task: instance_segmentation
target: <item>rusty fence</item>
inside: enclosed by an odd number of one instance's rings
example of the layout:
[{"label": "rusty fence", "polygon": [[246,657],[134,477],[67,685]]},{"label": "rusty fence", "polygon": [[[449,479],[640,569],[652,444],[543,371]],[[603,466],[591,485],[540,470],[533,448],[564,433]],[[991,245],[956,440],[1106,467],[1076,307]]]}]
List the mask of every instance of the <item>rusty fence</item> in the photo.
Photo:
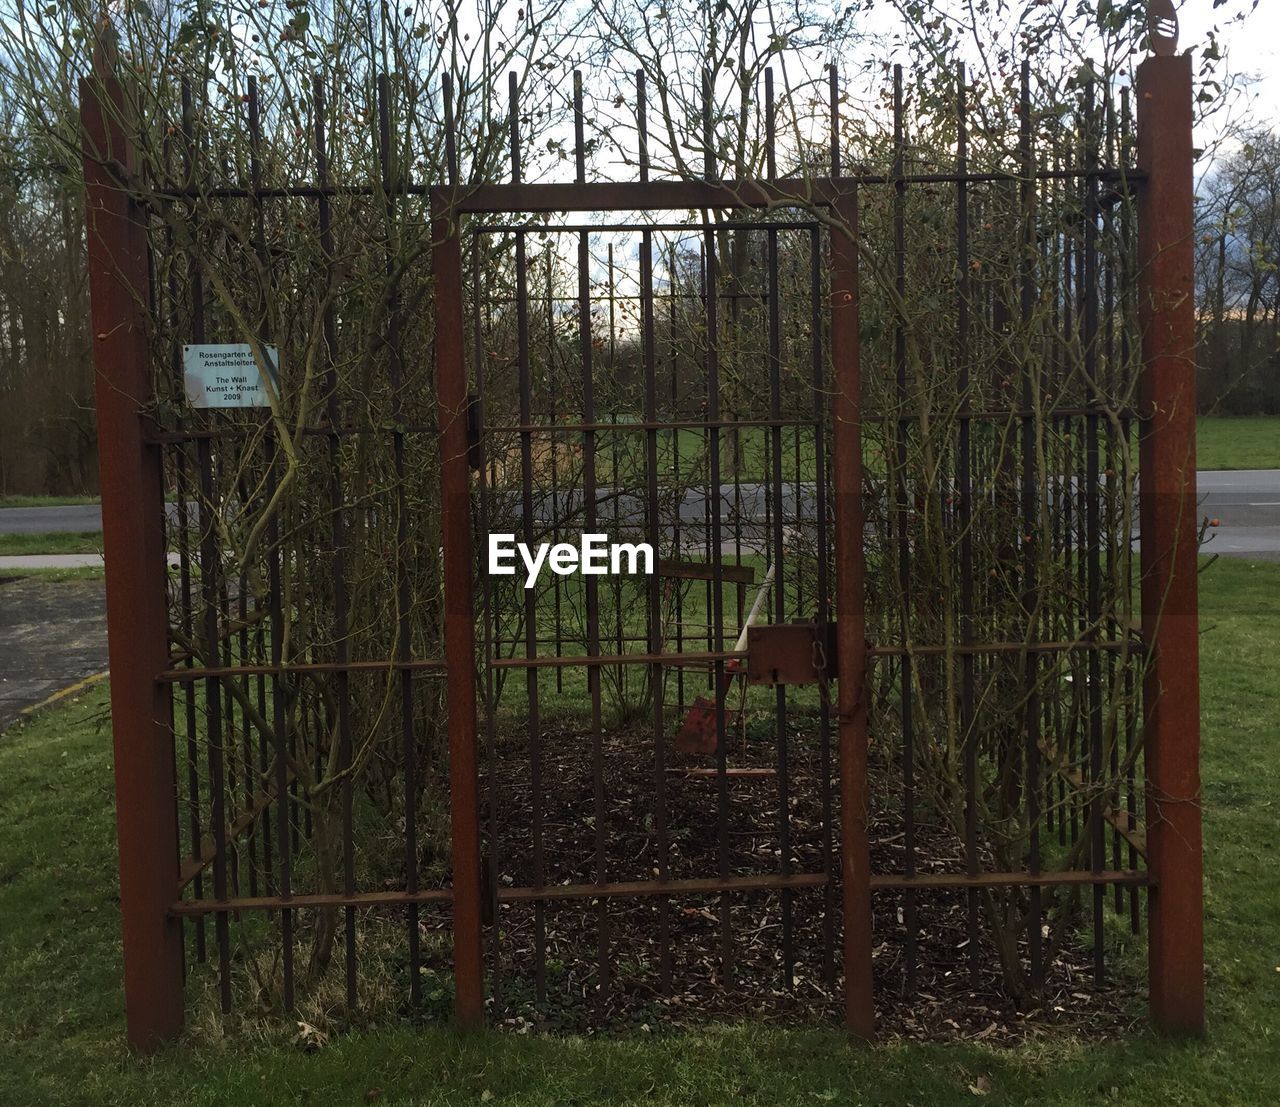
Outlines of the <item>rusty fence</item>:
[{"label": "rusty fence", "polygon": [[[778,140],[772,79],[761,90],[764,173],[729,181],[710,152],[695,179],[651,163],[646,85],[634,89],[635,180],[589,178],[581,82],[571,91],[572,181],[522,180],[528,139],[513,77],[507,124],[509,180],[460,173],[461,128],[445,118],[436,175],[398,134],[397,86],[382,77],[364,111],[373,167],[340,143],[324,84],[315,82],[306,128],[280,134],[252,81],[218,128],[203,125],[204,93],[184,85],[178,117],[149,145],[132,127],[127,88],[102,72],[82,87],[129,1039],[142,1048],[177,1035],[193,988],[220,1009],[387,1008],[474,1024],[532,1022],[579,1027],[715,1014],[837,1018],[864,1039],[921,992],[951,987],[954,1019],[978,991],[1024,1006],[1053,987],[1109,986],[1108,932],[1146,929],[1152,1019],[1169,1032],[1202,1026],[1189,59],[1154,56],[1140,65],[1132,92],[1082,86],[1067,112],[1041,104],[1026,65],[1007,132],[973,126],[962,72],[947,109],[916,134],[899,70],[883,134],[848,119],[832,72],[827,142],[799,151]],[[182,346],[216,340],[281,352],[272,409],[194,410],[183,401]],[[489,536],[573,545],[586,532],[654,549],[652,574],[491,576]],[[711,111],[692,123],[713,151]]]}]

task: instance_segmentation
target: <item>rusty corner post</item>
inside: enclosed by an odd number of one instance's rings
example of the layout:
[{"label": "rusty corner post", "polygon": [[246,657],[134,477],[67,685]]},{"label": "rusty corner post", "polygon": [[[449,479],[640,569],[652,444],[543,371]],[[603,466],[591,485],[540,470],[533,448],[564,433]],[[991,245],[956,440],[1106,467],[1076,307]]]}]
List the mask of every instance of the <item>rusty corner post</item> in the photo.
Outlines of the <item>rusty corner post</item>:
[{"label": "rusty corner post", "polygon": [[833,457],[838,681],[837,720],[839,771],[843,945],[846,1026],[851,1036],[872,1040],[875,1028],[872,982],[872,919],[868,830],[866,670],[861,435],[861,393],[856,192],[851,187],[833,204],[830,263]]},{"label": "rusty corner post", "polygon": [[1136,80],[1139,169],[1146,175],[1139,190],[1138,217],[1139,318],[1142,334],[1141,406],[1147,418],[1140,445],[1140,496],[1143,635],[1150,655],[1144,690],[1144,742],[1148,863],[1153,883],[1149,895],[1149,980],[1151,1017],[1158,1028],[1167,1033],[1196,1034],[1204,1030],[1203,913],[1197,581],[1194,316],[1193,287],[1192,79],[1190,55],[1150,57],[1139,66]]},{"label": "rusty corner post", "polygon": [[93,76],[80,82],[87,244],[104,553],[127,1033],[131,1046],[147,1051],[180,1034],[184,1017],[181,921],[168,914],[179,888],[179,847],[174,747],[170,696],[155,677],[168,666],[167,572],[164,536],[165,507],[160,446],[146,441],[142,419],[152,396],[147,322],[148,284],[147,240],[140,214],[111,167],[133,171],[134,154],[123,128],[125,97],[119,81],[98,58]]},{"label": "rusty corner post", "polygon": [[462,278],[458,227],[447,193],[433,191],[431,219],[440,458],[441,510],[445,604],[444,624],[450,768],[455,990],[455,1014],[459,1025],[470,1030],[483,1025],[482,890],[479,832],[479,803],[474,616],[472,586],[471,504],[468,438],[468,392],[463,347]]}]

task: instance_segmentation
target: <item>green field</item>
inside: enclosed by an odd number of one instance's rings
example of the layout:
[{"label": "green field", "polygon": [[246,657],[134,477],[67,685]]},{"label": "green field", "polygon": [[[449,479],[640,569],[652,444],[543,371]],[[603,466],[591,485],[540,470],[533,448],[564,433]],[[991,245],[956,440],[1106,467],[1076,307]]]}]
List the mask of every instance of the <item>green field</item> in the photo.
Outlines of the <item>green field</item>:
[{"label": "green field", "polygon": [[9,508],[18,508],[77,505],[98,503],[100,498],[96,495],[47,496],[10,495],[0,494],[0,509]]},{"label": "green field", "polygon": [[0,735],[0,1104],[346,1104],[350,1103],[493,1104],[944,1104],[1263,1104],[1276,1102],[1280,1082],[1280,826],[1275,807],[1280,788],[1280,605],[1280,566],[1220,560],[1202,576],[1209,1034],[1205,1041],[1169,1042],[1148,1033],[1100,1044],[1055,1031],[1019,1046],[889,1043],[870,1049],[848,1045],[836,1029],[786,1030],[750,1025],[582,1040],[487,1032],[469,1037],[400,1023],[338,1035],[316,1051],[221,1035],[206,1019],[185,1041],[146,1061],[124,1051],[106,689],[101,685]]},{"label": "green field", "polygon": [[1233,417],[1221,416],[1202,416],[1197,419],[1197,467],[1202,470],[1280,469],[1280,416]]}]

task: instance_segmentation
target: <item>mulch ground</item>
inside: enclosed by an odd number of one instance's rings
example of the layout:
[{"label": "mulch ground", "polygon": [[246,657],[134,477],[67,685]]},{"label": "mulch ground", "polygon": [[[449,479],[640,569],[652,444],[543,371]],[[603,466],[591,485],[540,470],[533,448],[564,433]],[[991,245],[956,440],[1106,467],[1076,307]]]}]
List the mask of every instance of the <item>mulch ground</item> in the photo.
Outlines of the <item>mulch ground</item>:
[{"label": "mulch ground", "polygon": [[[495,965],[494,1021],[513,1028],[558,1031],[650,1029],[716,1018],[808,1022],[841,1019],[839,887],[834,883],[822,888],[663,897],[618,897],[501,905],[497,947],[488,928],[490,965]],[[887,1038],[1012,1040],[1064,1030],[1098,1038],[1125,1032],[1142,1014],[1132,989],[1112,980],[1095,987],[1091,946],[1068,942],[1048,967],[1039,1005],[1019,1011],[1006,995],[995,950],[982,925],[975,969],[970,949],[967,893],[932,889],[914,893],[914,943],[908,939],[909,908],[900,892],[873,894],[875,999],[879,1033]],[[653,880],[660,863],[653,734],[641,728],[606,732],[596,756],[590,730],[545,727],[541,734],[541,868],[547,885]],[[717,780],[690,776],[682,770],[715,763],[668,752],[665,781],[669,875],[677,879],[759,874],[779,871],[780,800],[776,775],[730,779],[721,841]],[[481,784],[495,814],[500,850],[492,876],[508,888],[534,885],[537,865],[529,737],[507,733],[501,740],[494,779]],[[824,763],[812,718],[796,718],[789,727],[789,795],[792,871],[820,874],[828,838],[838,850],[838,825],[827,831]],[[902,872],[905,851],[900,814],[882,797],[895,794],[891,767],[873,768],[872,872]],[[919,872],[963,871],[962,849],[952,836],[918,816],[915,857]],[[777,742],[757,729],[756,738],[730,740],[730,767],[775,767]],[[592,770],[597,755],[603,768],[604,800],[598,821]],[[604,841],[603,873],[597,859],[597,828]],[[829,804],[838,811],[833,773]]]}]

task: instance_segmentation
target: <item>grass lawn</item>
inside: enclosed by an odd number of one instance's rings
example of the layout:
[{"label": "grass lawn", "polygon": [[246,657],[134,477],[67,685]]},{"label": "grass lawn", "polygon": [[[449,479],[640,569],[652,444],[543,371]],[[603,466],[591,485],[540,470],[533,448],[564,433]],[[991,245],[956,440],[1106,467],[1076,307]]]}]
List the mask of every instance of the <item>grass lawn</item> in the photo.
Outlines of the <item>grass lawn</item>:
[{"label": "grass lawn", "polygon": [[0,534],[0,556],[16,556],[50,554],[85,554],[102,552],[102,533],[98,531],[86,532],[64,532]]},{"label": "grass lawn", "polygon": [[18,508],[94,504],[99,502],[100,497],[96,495],[42,496],[8,495],[0,494],[0,509],[9,508]]},{"label": "grass lawn", "polygon": [[57,583],[76,580],[105,580],[105,570],[99,566],[83,567],[40,569],[0,570],[0,574],[28,578],[36,577],[44,581]]},{"label": "grass lawn", "polygon": [[1202,416],[1197,419],[1197,467],[1202,470],[1280,469],[1280,416],[1233,417],[1223,416]]},{"label": "grass lawn", "polygon": [[0,1103],[225,1105],[262,1103],[579,1104],[972,1104],[1261,1104],[1275,1102],[1280,1092],[1280,827],[1275,804],[1280,791],[1280,567],[1222,559],[1202,576],[1209,1032],[1206,1041],[1169,1042],[1147,1033],[1109,1043],[1082,1042],[1062,1033],[1009,1049],[966,1042],[931,1045],[890,1043],[870,1050],[848,1045],[837,1029],[785,1030],[751,1026],[585,1040],[484,1033],[469,1037],[401,1024],[344,1034],[316,1052],[204,1034],[142,1061],[124,1051],[106,689],[101,685],[0,735]]}]

